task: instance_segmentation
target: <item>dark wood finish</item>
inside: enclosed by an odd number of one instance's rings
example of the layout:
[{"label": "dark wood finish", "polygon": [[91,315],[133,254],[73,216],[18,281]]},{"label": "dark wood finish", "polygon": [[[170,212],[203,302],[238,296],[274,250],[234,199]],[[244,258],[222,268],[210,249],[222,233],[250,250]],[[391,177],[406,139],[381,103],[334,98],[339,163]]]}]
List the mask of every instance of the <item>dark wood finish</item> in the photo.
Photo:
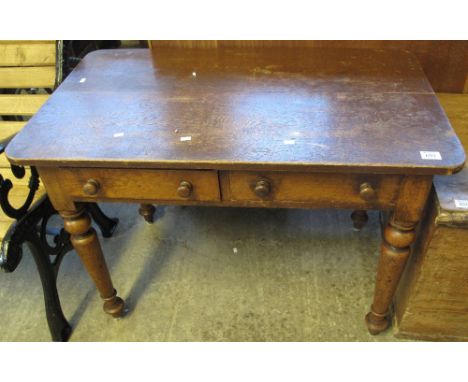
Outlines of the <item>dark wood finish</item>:
[{"label": "dark wood finish", "polygon": [[[415,229],[424,208],[432,183],[432,177],[419,178],[407,177],[404,181],[399,193],[397,204],[392,216],[384,230],[383,240],[381,246],[373,303],[370,311],[366,317],[366,323],[371,334],[378,334],[389,326],[391,321],[390,311],[394,294],[410,253],[410,247],[415,239]],[[409,197],[413,198],[412,203],[406,203]]]},{"label": "dark wood finish", "polygon": [[435,340],[468,340],[468,313],[467,309],[468,293],[468,253],[467,249],[468,235],[468,212],[448,211],[441,209],[435,190],[429,201],[414,250],[397,291],[395,301],[395,335],[404,338]]},{"label": "dark wood finish", "polygon": [[122,299],[116,295],[117,293],[113,286],[101,248],[95,231],[91,224],[91,220],[84,208],[73,211],[59,211],[64,221],[64,228],[71,236],[71,241],[76,251],[77,252],[100,293],[101,297],[104,301],[104,311],[109,314],[115,317],[121,317],[124,313],[124,303]]},{"label": "dark wood finish", "polygon": [[356,210],[352,212],[351,217],[351,218],[353,222],[353,226],[355,230],[359,231],[364,227],[368,220],[368,215],[366,210]]},{"label": "dark wood finish", "polygon": [[362,199],[370,202],[375,200],[377,196],[377,193],[371,183],[365,182],[360,185],[360,190],[359,194]]},{"label": "dark wood finish", "polygon": [[83,187],[83,193],[87,195],[92,196],[97,195],[98,191],[99,191],[100,185],[98,181],[94,179],[90,178],[92,179],[87,180]]},{"label": "dark wood finish", "polygon": [[[143,50],[106,51],[93,53],[84,60],[8,148],[8,155],[15,163],[36,164],[55,208],[61,211],[75,246],[107,303],[107,311],[121,314],[123,302],[116,297],[95,234],[90,230],[89,219],[78,210],[81,201],[123,201],[144,204],[215,205],[222,206],[379,209],[394,211],[383,245],[372,310],[367,319],[370,331],[374,334],[386,328],[392,297],[409,253],[409,248],[435,174],[450,174],[459,170],[465,161],[464,152],[414,57],[410,53],[373,50],[228,50],[196,50],[187,55],[171,49],[150,53]],[[423,160],[420,150],[441,152],[441,160]],[[48,143],[46,151],[41,144],[46,139]]]},{"label": "dark wood finish", "polygon": [[468,93],[468,41],[429,41],[419,40],[415,41],[395,40],[356,40],[334,41],[321,41],[317,40],[309,41],[287,41],[281,40],[269,41],[255,40],[233,41],[212,40],[206,41],[151,41],[151,46],[155,49],[162,47],[195,48],[267,48],[331,48],[335,49],[350,48],[377,49],[393,49],[410,51],[417,57],[428,79],[435,91],[442,92]]},{"label": "dark wood finish", "polygon": [[[254,201],[266,203],[280,204],[284,202],[313,207],[325,207],[331,205],[340,208],[367,208],[371,209],[388,208],[395,205],[402,177],[397,175],[389,175],[385,176],[373,175],[339,174],[308,173],[270,172],[242,172],[232,171],[221,178],[221,183],[226,183],[223,189],[223,200],[238,201]],[[370,200],[362,198],[360,187],[362,183],[373,184],[375,188],[375,198]],[[264,189],[260,195],[257,188],[263,185]]]},{"label": "dark wood finish", "polygon": [[192,195],[193,189],[193,184],[189,182],[184,180],[179,183],[179,187],[177,189],[177,195],[181,197],[186,199],[190,197]]},{"label": "dark wood finish", "polygon": [[155,222],[154,221],[154,214],[156,210],[156,208],[151,204],[141,204],[139,210],[139,214],[144,218],[146,222],[151,223]]},{"label": "dark wood finish", "polygon": [[[211,202],[220,201],[220,196],[218,176],[216,171],[177,170],[115,169],[80,168],[59,168],[46,167],[39,169],[41,177],[51,185],[47,192],[63,194],[68,200],[65,205],[61,204],[62,208],[71,208],[73,200],[88,201],[104,200],[123,201],[154,201],[163,200],[170,204],[174,201],[184,201]],[[88,184],[90,178],[100,185],[97,191],[91,195],[82,188]],[[181,193],[181,185],[192,189]],[[52,184],[56,184],[57,190],[51,189]],[[185,184],[190,183],[190,188]]]},{"label": "dark wood finish", "polygon": [[[7,155],[13,162],[41,166],[52,166],[211,169],[314,171],[327,172],[363,172],[403,174],[450,174],[460,169],[465,159],[464,153],[415,57],[407,52],[378,50],[294,49],[195,50],[182,55],[178,49],[156,50],[153,57],[146,49],[97,51],[89,54],[25,127],[18,138],[7,148]],[[419,156],[422,150],[441,152],[442,160],[428,162]],[[24,144],[33,140],[38,144]]]}]

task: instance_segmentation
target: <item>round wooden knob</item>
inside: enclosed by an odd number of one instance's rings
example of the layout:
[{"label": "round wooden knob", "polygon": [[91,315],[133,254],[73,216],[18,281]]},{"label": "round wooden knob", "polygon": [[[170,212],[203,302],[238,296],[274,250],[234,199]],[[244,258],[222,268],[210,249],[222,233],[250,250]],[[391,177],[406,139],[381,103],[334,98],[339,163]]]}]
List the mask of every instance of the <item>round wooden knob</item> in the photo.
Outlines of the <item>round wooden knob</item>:
[{"label": "round wooden knob", "polygon": [[99,182],[97,180],[93,179],[89,179],[85,184],[83,187],[83,192],[87,195],[92,196],[97,194],[99,190],[100,186]]},{"label": "round wooden knob", "polygon": [[191,194],[193,190],[193,187],[191,183],[187,181],[181,181],[179,186],[177,190],[177,194],[181,197],[184,198],[188,198]]},{"label": "round wooden knob", "polygon": [[361,184],[360,189],[360,197],[365,200],[367,201],[371,201],[375,200],[376,196],[376,192],[375,190],[370,183],[364,182],[366,183]]},{"label": "round wooden knob", "polygon": [[269,181],[264,179],[263,180],[259,180],[255,185],[254,189],[254,193],[261,198],[263,198],[269,195],[271,191],[271,185]]}]

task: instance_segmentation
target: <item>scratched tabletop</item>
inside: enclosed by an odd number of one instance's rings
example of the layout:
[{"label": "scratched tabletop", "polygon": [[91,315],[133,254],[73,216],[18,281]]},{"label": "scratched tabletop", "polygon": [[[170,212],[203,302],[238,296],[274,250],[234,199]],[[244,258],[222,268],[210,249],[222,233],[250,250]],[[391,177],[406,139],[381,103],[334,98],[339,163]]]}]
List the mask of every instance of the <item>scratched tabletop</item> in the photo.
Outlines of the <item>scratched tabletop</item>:
[{"label": "scratched tabletop", "polygon": [[104,50],[90,53],[66,79],[8,146],[7,155],[12,162],[25,165],[75,167],[238,169],[251,169],[334,172],[339,171],[386,173],[437,174],[450,174],[461,168],[465,160],[463,149],[416,58],[408,52],[391,50],[325,49],[321,48],[201,49],[161,48],[152,52],[146,49]]}]

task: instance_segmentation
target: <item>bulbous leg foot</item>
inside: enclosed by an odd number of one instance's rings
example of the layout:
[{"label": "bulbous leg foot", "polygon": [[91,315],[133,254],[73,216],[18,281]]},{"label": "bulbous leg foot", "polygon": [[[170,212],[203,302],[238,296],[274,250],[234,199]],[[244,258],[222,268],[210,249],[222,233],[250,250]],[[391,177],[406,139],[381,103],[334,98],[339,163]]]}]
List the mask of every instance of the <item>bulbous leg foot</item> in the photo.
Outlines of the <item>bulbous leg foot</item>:
[{"label": "bulbous leg foot", "polygon": [[141,204],[139,210],[139,214],[144,218],[146,222],[151,223],[155,222],[154,221],[154,216],[156,209],[153,205],[149,204]]},{"label": "bulbous leg foot", "polygon": [[125,314],[125,305],[123,299],[117,296],[117,293],[114,289],[114,295],[108,298],[104,298],[104,303],[103,308],[106,313],[111,315],[116,318],[121,317]]},{"label": "bulbous leg foot", "polygon": [[390,318],[389,314],[383,315],[377,314],[373,312],[372,311],[368,313],[365,318],[367,327],[370,334],[375,335],[376,335],[388,329],[390,325]]},{"label": "bulbous leg foot", "polygon": [[356,231],[359,231],[364,227],[368,220],[368,216],[366,211],[364,210],[356,210],[351,214],[351,218],[353,222],[353,226]]}]

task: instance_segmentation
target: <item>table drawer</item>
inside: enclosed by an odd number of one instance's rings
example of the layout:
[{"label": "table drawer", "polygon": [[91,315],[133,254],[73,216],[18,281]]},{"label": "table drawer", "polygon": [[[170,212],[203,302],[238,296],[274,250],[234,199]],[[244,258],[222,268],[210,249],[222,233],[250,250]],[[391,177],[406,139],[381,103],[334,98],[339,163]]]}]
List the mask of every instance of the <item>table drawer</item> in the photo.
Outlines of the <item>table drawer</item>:
[{"label": "table drawer", "polygon": [[272,203],[300,203],[316,206],[350,208],[361,207],[388,207],[395,203],[402,177],[397,175],[371,175],[349,174],[303,173],[279,172],[267,173],[234,171],[222,173],[223,199],[234,201],[246,201]]},{"label": "table drawer", "polygon": [[114,169],[62,168],[55,175],[60,178],[60,185],[66,189],[66,193],[78,200],[98,199],[115,200],[141,200],[182,201],[186,200],[197,201],[220,201],[219,183],[217,171],[192,170],[176,170]]}]

